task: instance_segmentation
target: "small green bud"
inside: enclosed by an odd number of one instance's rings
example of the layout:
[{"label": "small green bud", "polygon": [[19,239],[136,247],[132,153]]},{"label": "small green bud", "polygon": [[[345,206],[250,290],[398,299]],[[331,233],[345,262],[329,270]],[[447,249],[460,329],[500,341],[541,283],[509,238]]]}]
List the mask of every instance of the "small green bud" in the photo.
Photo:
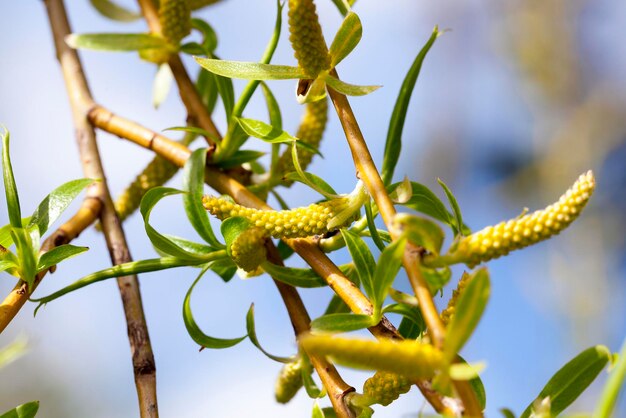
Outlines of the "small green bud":
[{"label": "small green bud", "polygon": [[409,379],[403,376],[393,373],[377,371],[372,377],[366,380],[363,386],[363,395],[367,397],[371,402],[386,406],[398,399],[400,395],[408,392],[412,385]]},{"label": "small green bud", "polygon": [[295,52],[295,58],[307,77],[311,79],[316,79],[320,72],[330,69],[330,58],[327,46],[322,31],[316,11],[316,7],[313,0],[289,0],[288,5],[289,5],[288,20],[290,35],[289,39]]},{"label": "small green bud", "polygon": [[191,30],[191,8],[188,0],[161,0],[159,8],[159,18],[161,25],[162,35],[172,46],[178,46],[181,40],[187,36]]},{"label": "small green bud", "polygon": [[252,227],[244,231],[234,239],[229,249],[231,257],[237,266],[248,272],[256,271],[260,264],[267,259],[267,251],[265,244],[267,237],[264,229],[256,227]]},{"label": "small green bud", "polygon": [[561,232],[579,216],[592,194],[595,187],[594,174],[590,171],[579,177],[572,187],[555,203],[542,210],[491,226],[461,239],[451,253],[450,256],[464,262],[471,268],[480,263],[505,255],[514,250],[526,247],[549,238]]},{"label": "small green bud", "polygon": [[277,402],[284,404],[288,403],[297,393],[303,385],[302,372],[302,362],[300,358],[284,365],[276,381],[275,388],[275,397]]}]

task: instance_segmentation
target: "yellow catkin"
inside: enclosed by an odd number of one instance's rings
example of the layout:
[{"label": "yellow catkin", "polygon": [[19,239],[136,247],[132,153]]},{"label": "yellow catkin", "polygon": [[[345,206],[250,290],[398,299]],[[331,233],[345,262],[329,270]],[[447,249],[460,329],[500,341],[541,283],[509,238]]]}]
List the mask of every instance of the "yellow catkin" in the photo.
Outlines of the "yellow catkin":
[{"label": "yellow catkin", "polygon": [[[328,118],[327,112],[328,110],[328,101],[325,97],[324,99],[307,104],[296,135],[299,140],[316,148],[318,147],[322,138]],[[292,158],[291,148],[288,148],[281,156],[278,161],[277,172],[285,174],[295,171]],[[304,148],[298,148],[298,160],[302,169],[305,170],[312,160],[314,153]],[[283,180],[284,185],[291,185],[293,180]]]},{"label": "yellow catkin", "polygon": [[[203,196],[203,205],[208,211],[221,220],[236,216],[240,216],[246,218],[256,227],[265,229],[267,235],[277,238],[299,238],[323,234],[329,231],[329,222],[349,205],[349,199],[341,197],[324,202],[290,210],[275,211],[271,210],[259,210],[242,206],[220,197]],[[345,224],[346,225],[352,222],[353,218],[349,218]],[[337,225],[337,228],[345,225]]]},{"label": "yellow catkin", "polygon": [[162,30],[161,34],[171,45],[178,46],[181,40],[189,34],[191,30],[191,8],[188,0],[161,0],[159,7],[159,19],[161,24]]},{"label": "yellow catkin", "polygon": [[579,177],[572,187],[555,203],[542,210],[488,227],[464,238],[459,242],[453,254],[467,264],[470,268],[480,263],[505,255],[514,250],[526,247],[549,238],[563,230],[577,218],[590,198],[595,187],[594,174],[590,171]]},{"label": "yellow catkin", "polygon": [[121,221],[125,219],[134,212],[138,208],[142,198],[148,190],[154,187],[161,186],[174,176],[178,170],[176,166],[160,156],[156,156],[136,178],[117,199],[115,202],[115,208]]},{"label": "yellow catkin", "polygon": [[247,272],[253,272],[258,268],[261,263],[267,259],[267,251],[264,244],[267,237],[264,229],[256,227],[252,227],[239,234],[233,241],[230,247],[230,254],[235,264]]},{"label": "yellow catkin", "polygon": [[300,338],[300,343],[305,351],[310,354],[316,354],[329,356],[338,363],[355,368],[390,372],[411,378],[430,378],[445,365],[442,352],[434,347],[414,340],[392,341],[387,339],[378,341],[334,337],[327,335],[313,335],[309,334]]},{"label": "yellow catkin", "polygon": [[412,384],[410,380],[403,376],[393,373],[377,371],[372,377],[366,380],[363,386],[363,395],[367,397],[371,402],[386,406],[398,399],[401,394],[407,393],[410,389]]},{"label": "yellow catkin", "polygon": [[297,393],[303,385],[302,372],[302,363],[300,358],[284,365],[280,372],[275,385],[275,397],[277,402],[284,404],[288,403]]},{"label": "yellow catkin", "polygon": [[289,0],[288,5],[289,5],[288,20],[290,35],[289,39],[294,50],[295,56],[300,67],[308,78],[315,79],[321,71],[329,69],[330,65],[330,58],[316,11],[316,7],[313,0]]},{"label": "yellow catkin", "polygon": [[472,277],[471,274],[463,273],[462,277],[458,283],[457,288],[454,290],[446,308],[442,311],[441,316],[442,321],[446,327],[454,316],[456,304],[460,295],[461,295],[469,283]]}]

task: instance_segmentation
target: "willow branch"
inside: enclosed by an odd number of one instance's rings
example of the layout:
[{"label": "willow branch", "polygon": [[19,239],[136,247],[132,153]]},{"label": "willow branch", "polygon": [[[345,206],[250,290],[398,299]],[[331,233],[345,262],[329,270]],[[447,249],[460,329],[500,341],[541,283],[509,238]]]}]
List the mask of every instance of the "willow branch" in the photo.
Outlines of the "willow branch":
[{"label": "willow branch", "polygon": [[[103,180],[89,187],[88,196],[99,199],[102,204],[100,220],[113,264],[120,264],[131,261],[129,250],[108,189],[97,146],[95,132],[86,117],[87,112],[93,105],[93,100],[77,53],[66,45],[64,40],[71,32],[64,5],[62,0],[45,0],[57,55],[63,74],[70,101],[75,127],[77,142],[84,173],[87,178],[98,178]],[[158,418],[156,386],[156,368],[143,309],[137,275],[117,278],[125,314],[141,418]]]},{"label": "willow branch", "polygon": [[[88,116],[93,125],[108,132],[130,141],[140,146],[153,151],[174,164],[182,167],[192,152],[183,145],[136,123],[114,114],[101,106],[97,105],[91,109]],[[354,313],[371,315],[373,311],[373,305],[354,283],[349,280],[318,246],[314,239],[293,239],[284,241],[294,249],[350,308]],[[224,173],[211,167],[206,167],[205,182],[220,193],[229,195],[239,204],[250,207],[268,210],[273,209],[252,193],[243,185]],[[439,394],[431,389],[429,383],[424,381],[417,381],[417,385],[428,402],[440,413],[448,412],[447,407]],[[368,329],[377,338],[403,339],[395,328],[384,316],[380,323]]]},{"label": "willow branch", "polygon": [[[67,244],[77,237],[80,233],[93,223],[98,217],[102,207],[101,201],[92,197],[87,197],[82,203],[77,213],[48,237],[43,243],[41,249],[43,253],[51,250],[56,247]],[[43,279],[48,271],[54,272],[54,267],[48,270],[40,272],[36,276],[30,291],[26,282],[20,280],[0,305],[0,333],[4,332],[3,331],[14,318],[32,294],[38,285]]]},{"label": "willow branch", "polygon": [[[372,158],[365,140],[346,96],[328,87],[328,91],[342,125],[354,162],[358,177],[362,180],[378,207],[384,222],[394,241],[400,237],[393,223],[396,212],[395,208]],[[411,285],[418,300],[420,309],[436,346],[442,349],[445,339],[445,329],[437,310],[426,281],[420,270],[421,255],[424,250],[408,242],[402,260]],[[455,382],[455,386],[465,408],[464,413],[472,417],[482,417],[482,412],[474,393],[466,382]],[[333,70],[333,76],[338,77],[337,72]]]}]

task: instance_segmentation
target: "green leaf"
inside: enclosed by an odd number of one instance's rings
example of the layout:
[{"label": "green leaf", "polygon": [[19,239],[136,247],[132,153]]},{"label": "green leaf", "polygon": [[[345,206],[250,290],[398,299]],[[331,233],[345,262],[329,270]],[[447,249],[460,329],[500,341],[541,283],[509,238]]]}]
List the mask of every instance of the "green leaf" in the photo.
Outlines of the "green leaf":
[{"label": "green leaf", "polygon": [[39,259],[37,267],[37,272],[46,271],[51,267],[58,264],[63,261],[86,251],[90,248],[86,247],[80,247],[67,244],[56,247],[49,251],[43,254]]},{"label": "green leaf", "polygon": [[347,332],[354,331],[376,325],[376,319],[369,315],[346,313],[335,313],[322,316],[316,319],[311,322],[311,328],[313,331],[324,332]]},{"label": "green leaf", "polygon": [[10,274],[17,275],[19,267],[19,263],[15,255],[9,251],[5,253],[0,254],[0,272],[5,271]]},{"label": "green leaf", "polygon": [[[478,401],[481,410],[484,410],[486,407],[486,394],[484,386],[480,376],[477,376],[469,380],[468,382],[470,386],[474,392]],[[468,364],[465,359],[457,355],[455,359],[464,364]]]},{"label": "green leaf", "polygon": [[480,319],[488,301],[490,293],[490,289],[489,274],[485,268],[481,268],[475,272],[464,291],[460,296],[457,303],[455,313],[447,328],[447,337],[444,349],[444,356],[450,363],[472,334]]},{"label": "green leaf", "polygon": [[204,188],[204,179],[206,164],[206,149],[200,149],[193,151],[185,164],[183,171],[183,189],[186,193],[182,196],[186,215],[192,226],[202,239],[214,248],[224,248],[223,244],[217,239],[211,226],[209,217],[206,210],[202,204],[202,199]]},{"label": "green leaf", "polygon": [[383,314],[393,313],[398,314],[410,321],[418,328],[418,335],[422,333],[426,328],[424,320],[419,309],[419,308],[412,306],[400,303],[396,303],[385,306],[382,311]]},{"label": "green leaf", "polygon": [[32,286],[37,270],[37,257],[39,249],[38,242],[36,248],[31,236],[25,228],[13,228],[11,231],[11,235],[16,246],[16,253],[19,264],[19,273],[21,279],[28,283],[29,287]]},{"label": "green leaf", "polygon": [[332,0],[333,2],[336,6],[341,14],[345,16],[349,11],[350,13],[351,7],[350,3],[346,0]]},{"label": "green leaf", "polygon": [[498,411],[500,411],[504,417],[505,418],[516,418],[516,415],[510,409],[506,408],[502,408]]},{"label": "green leaf", "polygon": [[[611,358],[611,352],[607,347],[599,345],[586,349],[562,367],[548,382],[536,398],[541,399],[550,398],[551,408],[551,413],[554,417],[558,415],[577,399],[580,394],[587,388],[604,368]],[[531,402],[519,418],[527,418],[531,416],[533,403]]]},{"label": "green leaf", "polygon": [[421,246],[430,252],[437,255],[439,254],[445,237],[441,228],[433,222],[427,219],[405,213],[398,213],[394,218],[394,224],[404,232],[406,233],[408,239],[415,244]]},{"label": "green leaf", "polygon": [[373,298],[375,294],[375,289],[374,276],[376,269],[376,263],[367,245],[359,235],[342,227],[341,232],[347,247],[353,260],[359,278],[365,292],[370,298]]},{"label": "green leaf", "polygon": [[274,279],[295,287],[310,288],[322,287],[327,286],[327,283],[316,273],[311,269],[305,268],[296,268],[280,266],[267,262],[262,264],[262,268]]},{"label": "green leaf", "polygon": [[136,12],[131,11],[123,7],[122,7],[110,0],[90,0],[90,2],[95,9],[102,15],[110,19],[122,22],[131,22],[137,20],[141,18],[141,14]]},{"label": "green leaf", "polygon": [[371,203],[368,198],[364,205],[367,222],[368,229],[371,237],[373,241],[377,247],[380,251],[384,251],[385,246],[376,227],[375,222],[375,217],[373,213]]},{"label": "green leaf", "polygon": [[[206,55],[207,53],[206,51],[201,44],[191,41],[193,42],[189,42],[182,44],[179,48],[179,52],[184,53],[190,55]],[[204,72],[202,73],[213,74],[206,72],[202,71]]]},{"label": "green leaf", "polygon": [[183,193],[181,190],[165,187],[154,187],[147,192],[142,199],[140,205],[140,211],[144,220],[144,226],[149,239],[154,246],[161,254],[165,254],[179,258],[200,261],[204,260],[206,256],[201,256],[187,251],[182,248],[152,227],[149,222],[151,212],[156,204],[163,198],[168,196]]},{"label": "green leaf", "polygon": [[314,399],[324,397],[326,393],[325,390],[320,390],[317,386],[315,382],[312,377],[312,367],[309,359],[306,353],[302,353],[301,359],[302,365],[301,369],[301,373],[303,381],[303,385],[308,396]]},{"label": "green leaf", "polygon": [[434,295],[438,292],[441,291],[450,280],[452,273],[450,267],[445,267],[440,269],[432,268],[427,268],[420,265],[420,269],[428,285],[431,294]]},{"label": "green leaf", "polygon": [[238,268],[229,256],[225,258],[220,259],[210,263],[209,268],[214,272],[220,276],[224,282],[230,281],[235,274]]},{"label": "green leaf", "polygon": [[437,38],[441,33],[436,26],[432,34],[427,42],[417,55],[402,84],[391,116],[386,140],[381,175],[385,186],[390,184],[400,155],[402,144],[402,134],[409,104],[416,82],[421,70],[424,59]]},{"label": "green leaf", "polygon": [[[426,186],[417,182],[411,182],[412,196],[402,205],[416,211],[430,216],[449,225],[453,225],[454,223],[450,214],[441,200]],[[404,183],[402,182],[398,182],[388,187],[389,194],[393,192]]]},{"label": "green leaf", "polygon": [[[114,266],[89,274],[69,285],[47,296],[40,298],[33,298],[29,299],[40,304],[35,310],[35,314],[41,306],[66,294],[97,282],[112,278],[162,270],[185,266],[193,266],[198,264],[188,260],[175,257],[162,257],[162,258],[134,261]],[[212,253],[216,260],[219,256],[224,257],[226,256],[225,250]]]},{"label": "green leaf", "polygon": [[445,183],[440,179],[437,180],[443,189],[450,203],[453,210],[455,220],[455,224],[454,226],[457,232],[462,234],[463,230],[463,220],[460,208],[457,201],[455,197],[451,191]]},{"label": "green leaf", "polygon": [[342,94],[349,96],[361,96],[369,94],[375,91],[381,87],[376,85],[364,86],[350,84],[342,81],[330,75],[321,76],[324,81],[334,90]]},{"label": "green leaf", "polygon": [[181,248],[191,253],[195,253],[196,255],[201,256],[213,251],[215,249],[205,244],[198,243],[179,237],[168,234],[164,234],[164,236]]},{"label": "green leaf", "polygon": [[316,400],[314,403],[312,411],[311,418],[325,418],[325,416],[324,412],[320,406],[319,405],[318,401]]},{"label": "green leaf", "polygon": [[190,287],[185,297],[183,305],[183,317],[186,329],[193,340],[204,348],[219,349],[228,348],[234,346],[243,340],[248,336],[243,336],[238,338],[226,339],[217,338],[209,336],[202,332],[202,331],[194,320],[190,305],[191,294],[195,286],[207,270],[208,266],[207,265],[200,273]]},{"label": "green leaf", "polygon": [[282,363],[288,363],[295,360],[295,356],[289,357],[283,357],[275,356],[269,353],[263,349],[259,342],[257,337],[255,328],[254,311],[254,302],[250,307],[246,316],[246,325],[247,329],[248,337],[253,344],[255,346],[265,355],[269,358],[275,361]]},{"label": "green leaf", "polygon": [[[216,103],[218,94],[217,87],[215,79],[215,75],[207,71],[200,69],[197,78],[196,84],[196,88],[200,94],[209,114],[212,114]],[[214,141],[219,144],[220,141]]]},{"label": "green leaf", "polygon": [[231,78],[253,80],[268,80],[297,79],[306,77],[300,68],[296,67],[248,62],[230,61],[196,57],[195,60],[204,68],[212,73]]},{"label": "green leaf", "polygon": [[13,362],[24,355],[25,355],[28,350],[28,342],[24,336],[18,336],[14,341],[0,349],[0,369],[5,366]]},{"label": "green leaf", "polygon": [[227,122],[229,124],[231,123],[234,106],[235,105],[234,90],[233,84],[231,79],[217,75],[215,77],[216,85],[218,92],[223,104]]},{"label": "green leaf", "polygon": [[358,44],[362,36],[362,26],[359,17],[354,12],[350,12],[344,19],[330,47],[329,52],[331,59],[331,63],[330,67],[333,68],[347,56]]},{"label": "green leaf", "polygon": [[2,414],[0,418],[31,418],[35,417],[38,411],[39,405],[39,401],[33,401],[21,405]]},{"label": "green leaf", "polygon": [[153,82],[152,95],[152,99],[154,108],[157,109],[164,102],[168,95],[171,89],[172,83],[174,79],[173,74],[168,64],[159,65]]},{"label": "green leaf", "polygon": [[198,18],[191,18],[191,24],[192,28],[197,30],[201,32],[203,36],[202,48],[203,48],[205,54],[210,55],[217,48],[218,42],[217,34],[215,32],[213,28],[210,24],[203,20]]},{"label": "green leaf", "polygon": [[10,141],[10,133],[5,130],[4,133],[0,133],[2,137],[2,156],[3,176],[8,213],[10,224],[15,228],[22,228],[21,213],[19,199],[11,162],[9,145]]},{"label": "green leaf", "polygon": [[227,250],[230,255],[230,248],[234,240],[242,233],[248,229],[252,226],[251,222],[247,219],[243,217],[239,216],[235,216],[224,220],[221,225],[221,232],[225,240]]},{"label": "green leaf", "polygon": [[422,331],[413,321],[409,320],[405,317],[403,317],[398,327],[398,331],[403,338],[408,340],[412,340],[417,338],[421,335]]},{"label": "green leaf", "polygon": [[620,391],[626,378],[626,340],[625,338],[617,361],[610,369],[609,376],[605,385],[600,399],[593,414],[593,418],[603,418],[611,416],[611,414],[616,405]]},{"label": "green leaf", "polygon": [[214,164],[216,166],[225,169],[239,166],[245,163],[252,162],[265,155],[266,153],[261,151],[247,150],[238,150],[231,156]]},{"label": "green leaf", "polygon": [[[320,193],[325,197],[334,196],[338,196],[337,191],[324,180],[320,177],[312,173],[307,172],[303,172],[304,178],[296,172],[290,172],[285,175],[286,179],[297,181],[302,183],[312,188],[316,191],[320,190],[324,193]],[[311,187],[312,184],[315,187]]]},{"label": "green leaf", "polygon": [[278,143],[293,142],[297,141],[297,138],[292,136],[286,132],[279,128],[257,120],[244,118],[239,118],[238,121],[243,130],[249,135],[260,139],[269,143]]},{"label": "green leaf", "polygon": [[271,125],[276,128],[282,130],[282,117],[281,113],[280,108],[276,99],[272,92],[265,82],[260,83],[262,89],[268,111],[269,120]]},{"label": "green leaf", "polygon": [[66,44],[72,48],[77,49],[87,49],[103,51],[138,51],[144,49],[163,48],[167,48],[168,45],[164,38],[156,35],[148,34],[131,34],[109,33],[101,33],[97,34],[70,34],[65,37]]},{"label": "green leaf", "polygon": [[375,311],[379,312],[400,268],[407,240],[405,236],[400,236],[402,237],[386,247],[379,257],[373,277],[373,283],[374,287],[371,299],[374,306]]},{"label": "green leaf", "polygon": [[92,179],[77,179],[66,183],[56,189],[44,198],[32,215],[28,227],[37,226],[41,237],[49,228],[67,208],[72,201],[80,194],[83,189],[96,181]]}]

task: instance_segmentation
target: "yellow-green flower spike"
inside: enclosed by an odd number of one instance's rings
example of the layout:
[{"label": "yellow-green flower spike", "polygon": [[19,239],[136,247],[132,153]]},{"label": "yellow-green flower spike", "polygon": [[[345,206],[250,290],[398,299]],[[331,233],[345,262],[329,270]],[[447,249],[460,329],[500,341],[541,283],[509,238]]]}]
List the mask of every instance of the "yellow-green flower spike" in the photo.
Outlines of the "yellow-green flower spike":
[{"label": "yellow-green flower spike", "polygon": [[302,372],[302,362],[300,358],[284,365],[280,372],[275,385],[275,397],[277,402],[284,404],[288,403],[297,393],[303,385]]},{"label": "yellow-green flower spike", "polygon": [[393,373],[377,371],[372,377],[366,380],[363,386],[363,395],[369,398],[370,402],[386,406],[398,399],[401,394],[407,393],[410,389],[412,384],[410,380],[403,376]]},{"label": "yellow-green flower spike", "polygon": [[256,271],[260,264],[267,259],[267,250],[265,246],[265,242],[267,238],[267,234],[263,228],[252,227],[239,234],[233,241],[229,249],[231,257],[237,266],[248,272],[252,272]]},{"label": "yellow-green flower spike", "polygon": [[459,297],[465,289],[473,276],[467,273],[463,273],[462,277],[458,283],[457,288],[454,290],[446,308],[442,311],[441,316],[442,321],[446,327],[451,320],[455,313],[455,308]]},{"label": "yellow-green flower spike", "polygon": [[240,216],[249,220],[253,226],[264,229],[266,234],[276,238],[301,238],[316,235],[321,235],[350,224],[359,213],[359,209],[366,199],[367,195],[360,181],[354,191],[349,195],[345,195],[317,204],[312,204],[308,206],[289,210],[276,211],[272,210],[259,210],[242,206],[220,197],[208,196],[203,196],[203,205],[209,212],[221,220],[236,216]]},{"label": "yellow-green flower spike", "polygon": [[294,50],[295,56],[300,67],[308,78],[315,79],[321,72],[330,68],[330,58],[327,45],[324,39],[322,31],[316,11],[316,7],[313,0],[289,0],[288,4],[289,8],[288,16],[288,20],[290,35],[289,39]]},{"label": "yellow-green flower spike", "polygon": [[549,238],[561,232],[578,217],[592,194],[595,187],[594,174],[590,171],[579,177],[572,187],[555,203],[542,210],[491,226],[461,239],[456,247],[449,256],[454,259],[466,263],[470,268],[480,263],[505,255],[514,250],[526,247]]},{"label": "yellow-green flower spike", "polygon": [[115,208],[121,222],[135,211],[139,206],[142,198],[148,190],[154,187],[161,186],[174,176],[178,170],[176,166],[160,156],[156,156],[136,178],[117,199],[115,202]]},{"label": "yellow-green flower spike", "polygon": [[159,7],[159,18],[161,25],[162,36],[173,46],[178,46],[181,40],[189,34],[191,30],[191,9],[189,0],[161,0]]},{"label": "yellow-green flower spike", "polygon": [[[297,132],[296,137],[302,142],[318,148],[324,132],[328,118],[328,98],[324,99],[307,104]],[[289,147],[281,156],[278,161],[277,172],[285,174],[295,171],[293,164],[291,149]],[[303,171],[307,167],[313,159],[314,153],[307,149],[299,148],[298,153],[298,161]],[[283,184],[288,185],[292,184],[294,180],[283,180]]]},{"label": "yellow-green flower spike", "polygon": [[387,339],[377,341],[336,337],[328,335],[313,335],[309,334],[300,338],[300,344],[307,353],[329,356],[336,362],[354,368],[383,371],[397,374],[411,378],[421,378],[428,379],[434,376],[436,372],[444,367],[443,352],[430,345],[413,340],[394,341]]}]

